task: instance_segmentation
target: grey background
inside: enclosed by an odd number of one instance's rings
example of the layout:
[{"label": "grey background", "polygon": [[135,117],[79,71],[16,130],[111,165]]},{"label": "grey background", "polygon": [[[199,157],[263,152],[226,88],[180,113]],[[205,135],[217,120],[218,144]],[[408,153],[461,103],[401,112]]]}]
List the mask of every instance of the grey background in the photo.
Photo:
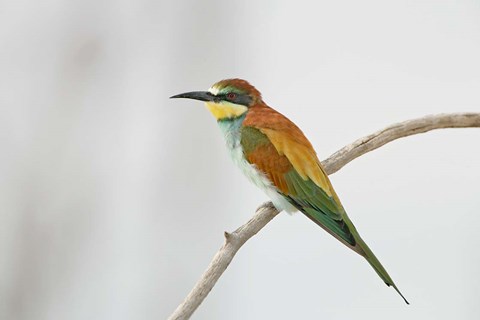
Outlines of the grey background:
[{"label": "grey background", "polygon": [[[476,1],[157,1],[55,0],[41,1],[3,0],[0,9],[0,319],[165,319],[187,294],[223,241],[223,232],[241,226],[266,197],[243,177],[230,161],[213,117],[197,101],[168,101],[169,95],[192,90],[204,90],[221,78],[240,77],[248,79],[262,91],[266,102],[292,119],[304,130],[322,159],[353,140],[392,123],[433,113],[480,110],[480,3]],[[479,129],[442,130],[398,141],[356,160],[331,178],[352,220],[412,304],[408,308],[391,288],[386,287],[367,263],[301,215],[281,214],[243,248],[193,319],[475,319],[480,312],[480,264]]]}]

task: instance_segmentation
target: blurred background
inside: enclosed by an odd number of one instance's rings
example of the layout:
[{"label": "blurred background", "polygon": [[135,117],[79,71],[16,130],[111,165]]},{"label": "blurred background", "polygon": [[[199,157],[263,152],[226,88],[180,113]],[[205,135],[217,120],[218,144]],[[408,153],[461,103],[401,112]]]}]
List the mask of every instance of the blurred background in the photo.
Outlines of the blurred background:
[{"label": "blurred background", "polygon": [[[205,89],[221,78],[238,77],[247,79],[262,91],[265,101],[297,123],[310,139],[322,159],[354,140],[389,124],[434,113],[480,111],[480,2],[469,0],[443,1],[161,1],[50,0],[46,1],[2,0],[0,10],[0,319],[165,319],[185,297],[223,242],[223,231],[230,231],[247,221],[266,196],[247,181],[230,160],[213,117],[197,101],[169,101],[171,94]],[[480,313],[480,214],[480,129],[448,129],[399,140],[352,162],[330,178],[354,223],[411,303],[408,308],[394,290],[385,286],[368,264],[303,216],[282,213],[243,247],[193,319],[473,319]]]}]

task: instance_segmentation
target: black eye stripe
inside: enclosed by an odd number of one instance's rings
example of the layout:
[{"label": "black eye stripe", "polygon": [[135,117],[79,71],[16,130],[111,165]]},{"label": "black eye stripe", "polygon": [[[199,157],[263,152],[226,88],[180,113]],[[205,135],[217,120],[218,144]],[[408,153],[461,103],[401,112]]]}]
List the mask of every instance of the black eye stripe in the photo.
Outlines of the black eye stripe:
[{"label": "black eye stripe", "polygon": [[230,94],[228,93],[221,95],[222,99],[225,100],[229,100],[228,95]]},{"label": "black eye stripe", "polygon": [[227,96],[232,92],[230,92],[218,96],[220,99],[225,101],[230,102],[237,104],[243,105],[248,107],[252,101],[252,99],[249,95],[245,94],[234,93],[235,95],[236,96],[232,99]]}]

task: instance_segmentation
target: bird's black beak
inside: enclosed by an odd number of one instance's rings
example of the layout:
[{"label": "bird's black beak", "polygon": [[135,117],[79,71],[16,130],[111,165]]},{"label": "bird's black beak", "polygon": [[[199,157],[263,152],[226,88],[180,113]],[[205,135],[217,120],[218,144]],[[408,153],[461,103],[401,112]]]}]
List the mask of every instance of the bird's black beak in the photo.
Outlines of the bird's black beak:
[{"label": "bird's black beak", "polygon": [[193,99],[203,101],[213,101],[215,97],[214,95],[207,91],[197,91],[193,92],[189,92],[176,95],[169,97],[172,98],[182,98]]}]

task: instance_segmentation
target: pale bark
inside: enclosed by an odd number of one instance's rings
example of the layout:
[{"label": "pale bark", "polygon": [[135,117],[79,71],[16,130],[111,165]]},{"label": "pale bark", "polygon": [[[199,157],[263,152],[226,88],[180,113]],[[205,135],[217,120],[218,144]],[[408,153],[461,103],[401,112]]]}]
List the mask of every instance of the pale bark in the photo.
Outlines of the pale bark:
[{"label": "pale bark", "polygon": [[[359,139],[341,149],[322,162],[327,174],[333,174],[355,158],[378,148],[396,139],[437,129],[448,128],[480,127],[480,113],[456,113],[454,114],[447,114],[431,115],[394,124],[374,133]],[[205,272],[185,299],[168,319],[172,320],[188,319],[203,301],[230,263],[237,252],[245,242],[257,233],[280,212],[270,202],[266,202],[257,209],[255,215],[246,223],[230,234],[225,231],[225,243],[216,254]]]}]

